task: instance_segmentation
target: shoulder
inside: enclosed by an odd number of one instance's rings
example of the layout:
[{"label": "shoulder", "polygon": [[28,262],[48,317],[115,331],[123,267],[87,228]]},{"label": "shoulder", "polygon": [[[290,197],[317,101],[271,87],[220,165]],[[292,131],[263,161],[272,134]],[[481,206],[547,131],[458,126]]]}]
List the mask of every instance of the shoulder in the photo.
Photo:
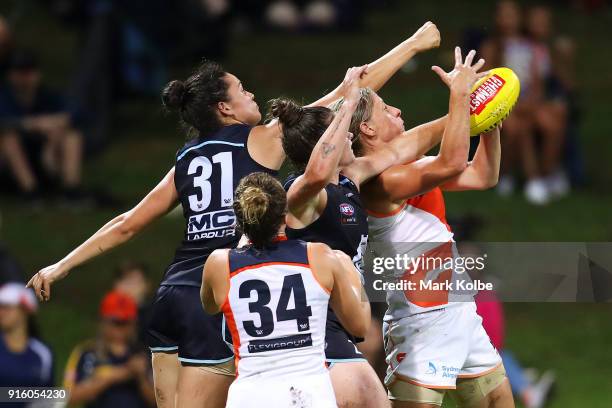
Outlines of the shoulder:
[{"label": "shoulder", "polygon": [[335,256],[334,252],[327,244],[319,242],[308,242],[307,247],[309,262],[320,263],[318,264],[334,262]]},{"label": "shoulder", "polygon": [[216,276],[228,273],[229,263],[229,257],[230,249],[224,248],[214,250],[209,256],[205,264],[205,268],[210,277]]},{"label": "shoulder", "polygon": [[32,352],[38,356],[41,361],[45,361],[52,362],[53,358],[51,350],[46,344],[41,341],[37,339],[31,339],[29,345]]}]

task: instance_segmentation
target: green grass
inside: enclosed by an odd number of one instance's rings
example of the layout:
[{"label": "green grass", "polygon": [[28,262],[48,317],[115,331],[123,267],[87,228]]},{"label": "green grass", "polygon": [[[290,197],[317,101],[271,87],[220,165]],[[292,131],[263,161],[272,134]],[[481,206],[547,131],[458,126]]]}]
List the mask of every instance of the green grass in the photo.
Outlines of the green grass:
[{"label": "green grass", "polygon": [[[248,89],[254,91],[261,106],[269,98],[284,95],[307,101],[322,95],[323,90],[334,88],[348,66],[372,60],[417,28],[423,22],[431,18],[442,29],[443,41],[441,49],[417,58],[417,70],[410,74],[400,72],[381,93],[389,102],[401,108],[408,127],[444,114],[447,104],[447,91],[427,68],[433,63],[447,65],[449,51],[461,38],[462,29],[469,25],[491,28],[491,2],[436,2],[397,2],[397,10],[372,11],[363,33],[304,36],[286,36],[259,34],[235,38],[231,53],[224,65],[242,79]],[[558,26],[575,37],[579,45],[579,78],[584,116],[581,133],[589,180],[587,187],[548,207],[540,208],[529,206],[519,195],[503,200],[491,192],[447,193],[447,209],[450,215],[475,214],[486,222],[475,239],[483,241],[612,241],[612,172],[609,164],[612,147],[612,126],[609,119],[609,96],[612,91],[612,75],[608,74],[612,51],[608,43],[610,13],[589,18],[566,10],[559,15]],[[606,391],[612,389],[612,326],[610,320],[612,309],[608,304],[569,304],[507,304],[507,345],[526,366],[556,370],[559,382],[557,397],[551,407],[609,407],[611,403]],[[43,334],[56,353],[59,375],[71,347],[94,333],[98,301],[109,286],[111,272],[118,262],[125,259],[142,260],[149,264],[158,282],[182,235],[182,219],[170,216],[161,220],[128,244],[75,270],[69,278],[53,287],[53,301],[42,308],[39,317]],[[158,101],[153,100],[121,105],[109,149],[85,165],[87,184],[103,186],[121,198],[128,209],[151,189],[172,165],[174,153],[183,140],[173,117],[161,116]],[[32,213],[22,209],[14,199],[1,197],[2,224],[1,237],[30,274],[57,260],[116,214],[110,211],[75,213],[50,208],[41,213]],[[41,50],[49,81],[57,85],[65,84],[73,62],[76,37],[48,19],[40,9],[33,7],[17,27],[19,43]],[[0,12],[10,6],[2,4]]]}]

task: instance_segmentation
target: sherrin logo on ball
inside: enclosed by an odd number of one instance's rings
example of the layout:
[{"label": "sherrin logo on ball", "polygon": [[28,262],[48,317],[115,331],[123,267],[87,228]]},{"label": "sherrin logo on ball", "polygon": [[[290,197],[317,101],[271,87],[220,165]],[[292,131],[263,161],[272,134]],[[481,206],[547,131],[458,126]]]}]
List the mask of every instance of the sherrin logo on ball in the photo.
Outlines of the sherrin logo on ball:
[{"label": "sherrin logo on ball", "polygon": [[510,113],[518,99],[520,92],[520,82],[516,74],[509,68],[502,67],[492,69],[486,77],[482,78],[473,86],[470,98],[470,135],[475,136],[493,129],[501,123]]}]

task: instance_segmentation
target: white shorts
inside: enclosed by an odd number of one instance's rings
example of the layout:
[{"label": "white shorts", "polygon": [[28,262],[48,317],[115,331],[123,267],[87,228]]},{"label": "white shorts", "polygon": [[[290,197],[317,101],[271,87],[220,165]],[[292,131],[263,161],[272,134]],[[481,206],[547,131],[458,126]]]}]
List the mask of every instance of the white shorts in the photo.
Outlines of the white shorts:
[{"label": "white shorts", "polygon": [[336,408],[337,406],[329,374],[326,372],[320,375],[312,376],[296,376],[277,378],[264,378],[259,377],[243,378],[238,377],[231,385],[229,389],[226,408],[247,408],[251,407],[282,408]]},{"label": "white shorts", "polygon": [[429,388],[440,389],[456,389],[456,378],[470,378],[487,374],[501,364],[501,359],[482,326],[482,319],[476,312],[475,302],[467,302],[459,304],[453,304],[446,308],[414,315],[390,322],[385,322],[383,326],[386,360],[388,365],[385,383],[388,386],[396,381],[404,381]]}]

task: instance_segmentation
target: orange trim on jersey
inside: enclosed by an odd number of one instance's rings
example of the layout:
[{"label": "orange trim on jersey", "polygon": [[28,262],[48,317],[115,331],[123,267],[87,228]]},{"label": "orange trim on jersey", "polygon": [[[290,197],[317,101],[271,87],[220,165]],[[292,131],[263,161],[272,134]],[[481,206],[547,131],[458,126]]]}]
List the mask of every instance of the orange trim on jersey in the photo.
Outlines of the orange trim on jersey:
[{"label": "orange trim on jersey", "polygon": [[456,389],[456,386],[441,386],[425,384],[403,376],[399,374],[394,374],[393,373],[394,379],[409,383],[415,385],[426,388],[433,389],[448,389],[452,390]]},{"label": "orange trim on jersey", "polygon": [[450,227],[446,219],[445,203],[443,193],[440,187],[436,187],[430,191],[421,195],[408,199],[407,204],[431,214],[438,218],[446,227],[449,232],[452,232]]},{"label": "orange trim on jersey", "polygon": [[458,375],[457,378],[466,379],[475,378],[483,376],[488,374],[494,371],[500,367],[503,363],[501,361],[499,364],[492,368],[476,374],[472,374]]},{"label": "orange trim on jersey", "polygon": [[[331,294],[331,290],[324,286],[318,278],[318,277],[315,271],[311,266],[310,269],[313,277],[315,280],[324,291],[329,295]],[[307,243],[307,256],[309,264],[311,264],[311,257],[310,255],[311,251],[311,247],[310,243]]]},{"label": "orange trim on jersey", "polygon": [[232,278],[237,275],[237,274],[246,270],[259,268],[264,266],[275,265],[283,265],[298,266],[307,268],[311,268],[308,264],[293,262],[263,262],[265,263],[261,263],[240,268],[230,273],[230,278]]},{"label": "orange trim on jersey", "polygon": [[232,337],[232,341],[234,350],[235,359],[235,363],[236,379],[239,373],[238,368],[240,357],[240,349],[241,343],[239,335],[231,306],[229,302],[229,292],[228,296],[222,307],[222,311],[225,315],[226,321]]},{"label": "orange trim on jersey", "polygon": [[380,212],[376,212],[368,209],[365,209],[369,216],[370,215],[376,218],[384,218],[393,216],[397,214],[404,209],[408,202],[404,202],[401,206],[396,209],[389,212],[383,212],[385,213]]}]

